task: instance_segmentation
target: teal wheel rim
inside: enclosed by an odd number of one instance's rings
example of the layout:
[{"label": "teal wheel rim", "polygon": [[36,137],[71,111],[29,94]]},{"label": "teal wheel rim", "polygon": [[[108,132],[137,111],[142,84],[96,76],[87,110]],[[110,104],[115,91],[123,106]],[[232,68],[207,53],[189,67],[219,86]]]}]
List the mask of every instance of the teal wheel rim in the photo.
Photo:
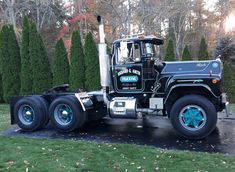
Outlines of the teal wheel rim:
[{"label": "teal wheel rim", "polygon": [[185,106],[180,112],[179,119],[182,126],[186,129],[192,131],[197,131],[204,127],[207,121],[207,119],[205,111],[200,107],[196,105],[187,105],[189,106]]},{"label": "teal wheel rim", "polygon": [[60,104],[56,106],[54,110],[54,118],[58,124],[62,125],[63,126],[69,125],[73,119],[73,114],[72,110],[69,105],[64,104]]},{"label": "teal wheel rim", "polygon": [[30,105],[24,105],[20,106],[20,107],[18,111],[18,114],[20,122],[24,124],[25,125],[30,125],[34,122],[35,118],[35,113],[33,109]]}]

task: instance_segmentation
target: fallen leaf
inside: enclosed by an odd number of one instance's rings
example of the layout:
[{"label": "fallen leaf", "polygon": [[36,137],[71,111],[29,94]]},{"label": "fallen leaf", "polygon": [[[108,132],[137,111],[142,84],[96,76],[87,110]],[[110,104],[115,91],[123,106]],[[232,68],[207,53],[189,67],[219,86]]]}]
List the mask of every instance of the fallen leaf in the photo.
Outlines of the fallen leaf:
[{"label": "fallen leaf", "polygon": [[14,165],[13,164],[14,162],[13,161],[9,161],[7,162],[8,166]]},{"label": "fallen leaf", "polygon": [[15,163],[12,161],[8,161],[7,164],[7,169],[11,168],[11,166]]},{"label": "fallen leaf", "polygon": [[23,164],[29,165],[30,163],[26,160],[22,161],[25,163]]}]

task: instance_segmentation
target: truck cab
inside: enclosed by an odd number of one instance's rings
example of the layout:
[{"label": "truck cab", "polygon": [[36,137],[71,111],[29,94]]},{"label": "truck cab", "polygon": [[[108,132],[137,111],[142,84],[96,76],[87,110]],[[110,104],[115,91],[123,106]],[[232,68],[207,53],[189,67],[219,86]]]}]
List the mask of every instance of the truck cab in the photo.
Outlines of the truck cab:
[{"label": "truck cab", "polygon": [[159,46],[163,45],[163,40],[157,38],[153,36],[143,37],[145,36],[140,36],[136,38],[121,39],[114,42],[113,44],[111,60],[112,81],[115,91],[116,92],[121,94],[124,93],[128,93],[137,94],[151,92],[151,87],[156,80],[156,78],[159,74],[164,66],[159,57],[160,52]]}]

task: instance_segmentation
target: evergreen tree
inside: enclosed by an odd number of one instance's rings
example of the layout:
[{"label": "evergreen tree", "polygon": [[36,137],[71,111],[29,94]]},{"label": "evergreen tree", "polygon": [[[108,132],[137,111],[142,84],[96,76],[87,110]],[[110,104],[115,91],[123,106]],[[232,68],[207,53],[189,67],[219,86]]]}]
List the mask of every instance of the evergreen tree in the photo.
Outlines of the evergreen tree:
[{"label": "evergreen tree", "polygon": [[18,95],[20,90],[20,51],[14,30],[12,26],[5,26],[2,28],[1,35],[1,48],[0,52],[1,56],[2,72],[2,82],[3,98],[5,102],[9,102],[11,97],[14,96]]},{"label": "evergreen tree", "polygon": [[3,27],[0,33],[0,102],[4,101],[3,100],[3,90],[2,85],[3,87],[2,82],[2,76],[3,70],[2,72],[3,65],[3,61],[5,61],[7,59],[8,55],[8,51],[6,51],[8,47],[7,43],[8,41],[8,37],[9,31],[7,26],[3,26]]},{"label": "evergreen tree", "polygon": [[220,54],[222,61],[223,59],[223,66],[224,64],[223,71],[223,91],[227,93],[230,102],[235,103],[235,81],[234,70],[233,70],[230,58],[231,57],[235,55],[235,45],[230,37],[223,37],[218,39],[214,53],[214,58],[217,58]]},{"label": "evergreen tree", "polygon": [[28,17],[25,16],[23,22],[22,40],[21,47],[21,89],[20,94],[23,95],[28,95],[32,94],[32,70],[30,61],[29,50],[29,29],[30,25],[29,24]]},{"label": "evergreen tree", "polygon": [[79,31],[74,31],[72,36],[70,54],[70,64],[71,62],[70,68],[70,72],[69,81],[71,90],[74,90],[80,88],[84,88],[85,76],[85,71],[84,58],[83,47],[82,45]]},{"label": "evergreen tree", "polygon": [[2,82],[2,76],[0,72],[0,103],[3,103],[3,95]]},{"label": "evergreen tree", "polygon": [[217,42],[216,47],[214,53],[214,58],[216,58],[220,56],[224,60],[229,60],[230,58],[231,57],[235,55],[235,45],[232,38],[230,37],[222,37],[217,40]]},{"label": "evergreen tree", "polygon": [[167,48],[166,49],[165,56],[164,60],[167,61],[175,61],[176,60],[174,52],[174,47],[173,40],[172,39],[168,39]]},{"label": "evergreen tree", "polygon": [[100,88],[99,69],[99,59],[98,52],[96,44],[94,40],[91,32],[89,32],[86,37],[85,44],[85,72],[86,77],[85,84],[86,89],[90,91],[92,90],[96,90]]},{"label": "evergreen tree", "polygon": [[228,96],[229,100],[231,103],[235,103],[235,79],[234,72],[231,65],[229,61],[227,60],[228,61],[224,61],[224,65],[223,78],[224,76],[223,81],[223,90]]},{"label": "evergreen tree", "polygon": [[192,59],[188,46],[189,45],[185,45],[182,56],[182,61],[191,61]]},{"label": "evergreen tree", "polygon": [[29,52],[32,70],[33,75],[32,78],[32,84],[33,82],[32,90],[33,94],[39,94],[45,91],[51,87],[52,81],[52,75],[50,70],[50,66],[47,54],[46,49],[43,42],[41,35],[37,32],[36,25],[33,23],[32,23],[30,28],[30,32],[29,39],[30,37],[29,46]]},{"label": "evergreen tree", "polygon": [[[1,52],[0,52],[0,103],[2,103],[3,102],[3,90],[2,90],[2,64],[1,64]],[[1,44],[1,38],[0,38],[0,44]],[[1,37],[1,34],[0,34],[0,37]],[[0,45],[0,47],[2,46]],[[0,49],[2,49],[0,48]],[[1,50],[0,50],[1,51]]]},{"label": "evergreen tree", "polygon": [[207,47],[207,45],[206,41],[204,37],[202,37],[201,40],[199,48],[198,57],[199,60],[208,60],[209,58]]},{"label": "evergreen tree", "polygon": [[33,22],[30,27],[29,34],[29,50],[30,62],[32,69],[32,93],[35,93],[34,83],[35,79],[35,74],[38,74],[34,72],[36,72],[35,66],[36,67],[35,65],[38,65],[38,62],[37,61],[39,60],[38,55],[38,39],[36,26]]},{"label": "evergreen tree", "polygon": [[59,39],[56,44],[55,46],[55,50],[53,60],[53,84],[54,86],[63,84],[67,84],[69,80],[69,64],[68,62],[66,49],[64,43],[62,39]]}]

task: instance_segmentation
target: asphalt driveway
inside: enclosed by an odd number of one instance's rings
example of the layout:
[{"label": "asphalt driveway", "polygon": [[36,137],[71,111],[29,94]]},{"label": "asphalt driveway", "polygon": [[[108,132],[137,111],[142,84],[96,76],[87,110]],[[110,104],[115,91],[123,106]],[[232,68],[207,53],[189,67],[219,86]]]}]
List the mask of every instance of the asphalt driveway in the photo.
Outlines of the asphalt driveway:
[{"label": "asphalt driveway", "polygon": [[24,132],[19,129],[15,126],[1,133],[2,135],[15,136],[17,135],[22,136],[37,138],[49,138],[53,139],[57,138],[62,139],[67,139],[82,140],[99,142],[106,143],[123,143],[145,145],[153,146],[166,149],[171,149],[188,150],[204,152],[215,152],[233,155],[235,155],[235,120],[233,117],[229,119],[224,119],[222,118],[224,114],[219,114],[220,118],[218,121],[216,130],[209,136],[205,139],[201,140],[186,140],[178,136],[175,132],[170,123],[168,119],[160,117],[156,118],[151,117],[144,120],[140,119],[136,120],[119,119],[115,119],[105,118],[100,121],[87,124],[81,129],[77,131],[69,133],[60,133],[55,130],[49,125],[44,129],[34,132]]}]

